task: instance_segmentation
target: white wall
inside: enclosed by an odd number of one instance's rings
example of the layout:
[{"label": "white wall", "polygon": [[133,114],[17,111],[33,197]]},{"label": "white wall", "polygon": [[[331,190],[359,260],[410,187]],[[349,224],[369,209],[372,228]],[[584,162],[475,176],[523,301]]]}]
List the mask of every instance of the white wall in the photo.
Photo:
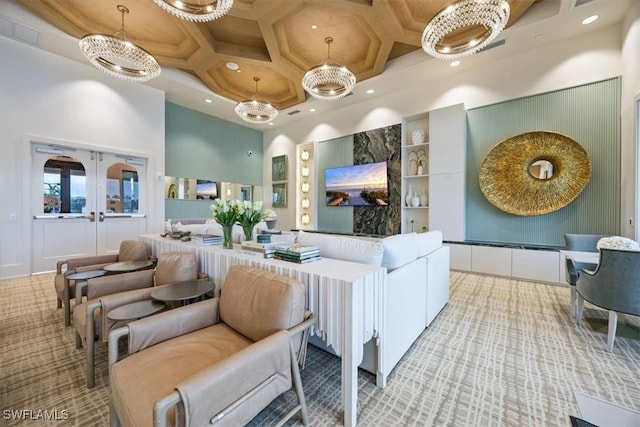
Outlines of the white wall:
[{"label": "white wall", "polygon": [[623,25],[623,42],[622,51],[623,65],[621,122],[622,152],[626,154],[622,155],[621,170],[621,190],[622,194],[621,213],[622,234],[636,240],[640,239],[640,232],[637,225],[640,220],[640,198],[638,194],[640,186],[640,178],[638,174],[638,165],[640,161],[638,157],[638,144],[640,140],[638,136],[636,103],[640,98],[640,2],[635,2]]},{"label": "white wall", "polygon": [[147,198],[149,231],[161,230],[164,212],[163,181],[154,179],[156,173],[164,174],[165,118],[164,113],[165,105],[164,92],[139,84],[124,82],[106,75],[90,65],[86,66],[4,37],[0,37],[0,167],[0,279],[31,274],[31,245],[30,190],[23,180],[23,168],[30,168],[28,143],[33,138],[64,144],[76,144],[99,149],[139,155],[149,159],[147,180],[149,184]]},{"label": "white wall", "polygon": [[[273,155],[288,154],[290,159],[295,159],[295,144],[326,140],[369,129],[400,123],[401,118],[462,102],[469,109],[517,98],[584,84],[623,75],[621,30],[618,25],[574,39],[568,40],[518,54],[501,60],[489,61],[484,58],[478,58],[476,67],[472,56],[457,68],[451,68],[449,74],[434,78],[429,77],[427,64],[424,77],[416,82],[408,81],[404,88],[393,93],[378,97],[371,101],[353,105],[297,122],[291,125],[264,132],[264,156],[267,163]],[[295,227],[295,201],[291,200],[287,211],[279,213],[278,227],[284,229]],[[270,167],[265,164],[264,186],[270,189]],[[295,160],[289,163],[289,175],[295,177]],[[626,199],[633,190],[628,188],[621,198]],[[367,81],[369,87],[375,87],[376,83],[374,78]],[[291,188],[295,183],[289,183],[289,196],[294,198]],[[491,50],[480,55],[492,55]],[[637,50],[637,35],[635,45],[630,47]]]}]

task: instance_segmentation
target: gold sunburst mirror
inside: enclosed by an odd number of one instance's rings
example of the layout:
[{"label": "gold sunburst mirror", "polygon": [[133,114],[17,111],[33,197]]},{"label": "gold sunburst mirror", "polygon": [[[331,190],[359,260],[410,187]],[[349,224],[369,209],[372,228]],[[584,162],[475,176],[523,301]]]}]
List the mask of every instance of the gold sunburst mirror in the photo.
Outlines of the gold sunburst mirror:
[{"label": "gold sunburst mirror", "polygon": [[583,147],[573,139],[560,133],[545,131],[534,131],[524,133],[508,138],[494,146],[484,158],[479,173],[479,183],[482,192],[489,202],[498,208],[508,213],[523,216],[541,215],[555,211],[567,205],[581,193],[589,181],[591,174],[591,163],[589,157]]}]

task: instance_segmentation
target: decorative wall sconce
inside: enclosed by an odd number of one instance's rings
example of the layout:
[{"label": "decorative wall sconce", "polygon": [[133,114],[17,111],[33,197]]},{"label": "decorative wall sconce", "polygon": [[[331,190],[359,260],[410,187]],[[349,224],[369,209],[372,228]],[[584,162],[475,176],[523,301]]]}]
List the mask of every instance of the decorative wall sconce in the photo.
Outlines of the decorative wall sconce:
[{"label": "decorative wall sconce", "polygon": [[310,184],[307,182],[303,182],[301,186],[301,191],[306,194],[307,193],[309,193],[310,189]]},{"label": "decorative wall sconce", "polygon": [[304,149],[301,153],[300,157],[302,161],[306,162],[307,161],[308,161],[310,157],[310,153],[308,150]]},{"label": "decorative wall sconce", "polygon": [[310,170],[308,166],[303,166],[301,170],[301,173],[302,177],[308,177],[310,174]]},{"label": "decorative wall sconce", "polygon": [[310,217],[307,213],[303,213],[301,217],[301,221],[303,225],[308,225],[310,222]]},{"label": "decorative wall sconce", "polygon": [[301,207],[304,209],[308,209],[310,206],[310,200],[306,197],[301,200]]}]

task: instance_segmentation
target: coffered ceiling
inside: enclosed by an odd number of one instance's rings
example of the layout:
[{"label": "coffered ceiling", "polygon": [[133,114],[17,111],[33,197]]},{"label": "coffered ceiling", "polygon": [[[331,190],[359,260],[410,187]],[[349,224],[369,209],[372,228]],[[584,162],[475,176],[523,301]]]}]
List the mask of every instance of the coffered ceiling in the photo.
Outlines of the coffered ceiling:
[{"label": "coffered ceiling", "polygon": [[[453,1],[449,0],[236,0],[229,14],[217,20],[205,23],[188,22],[168,14],[150,0],[17,0],[27,9],[59,29],[77,39],[91,33],[114,34],[121,28],[121,16],[115,6],[124,4],[131,12],[125,16],[125,28],[128,38],[154,55],[164,69],[171,68],[181,70],[198,78],[216,94],[234,101],[250,100],[255,94],[254,76],[260,77],[259,96],[281,110],[304,102],[307,96],[300,82],[306,70],[325,61],[327,57],[327,46],[323,40],[330,35],[334,40],[331,49],[331,59],[349,67],[359,82],[382,73],[388,61],[420,49],[422,31],[430,19]],[[509,0],[511,11],[508,27],[526,14],[533,4],[548,0]],[[471,28],[455,34],[445,42],[455,44],[457,38],[470,38],[482,28]],[[238,64],[239,68],[236,72],[229,68],[228,63]]]}]

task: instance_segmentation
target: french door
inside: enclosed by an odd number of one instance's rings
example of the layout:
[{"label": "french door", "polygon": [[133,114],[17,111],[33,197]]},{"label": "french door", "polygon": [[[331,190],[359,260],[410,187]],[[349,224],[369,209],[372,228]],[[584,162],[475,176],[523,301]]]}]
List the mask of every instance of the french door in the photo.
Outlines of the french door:
[{"label": "french door", "polygon": [[146,159],[130,156],[56,145],[48,145],[33,143],[31,148],[32,162],[32,272],[54,271],[57,261],[79,256],[88,256],[118,252],[120,241],[127,239],[135,239],[146,231],[145,199]]}]

